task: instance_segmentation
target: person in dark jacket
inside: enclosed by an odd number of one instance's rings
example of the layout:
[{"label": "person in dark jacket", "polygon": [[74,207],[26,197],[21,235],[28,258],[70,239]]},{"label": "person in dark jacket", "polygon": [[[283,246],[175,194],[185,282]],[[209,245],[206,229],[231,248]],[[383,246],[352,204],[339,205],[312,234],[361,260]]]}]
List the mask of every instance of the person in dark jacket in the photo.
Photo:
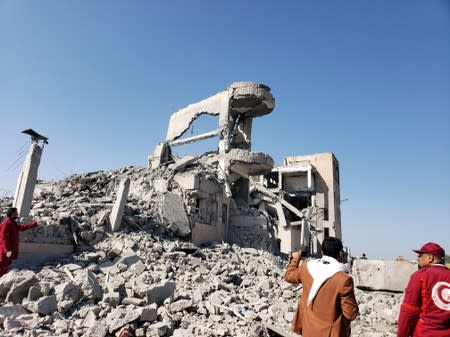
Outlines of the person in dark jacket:
[{"label": "person in dark jacket", "polygon": [[37,222],[33,221],[29,224],[21,224],[17,222],[18,218],[18,213],[17,208],[9,208],[6,215],[7,215],[3,222],[1,222],[0,227],[0,277],[7,273],[12,262],[14,260],[18,258],[19,248],[19,231],[24,231],[33,228],[37,226]]},{"label": "person in dark jacket", "polygon": [[450,270],[444,265],[445,251],[441,246],[430,241],[419,249],[412,250],[418,254],[418,262],[419,270],[412,275],[405,291],[404,296],[399,315],[397,337],[446,337],[450,336]]}]

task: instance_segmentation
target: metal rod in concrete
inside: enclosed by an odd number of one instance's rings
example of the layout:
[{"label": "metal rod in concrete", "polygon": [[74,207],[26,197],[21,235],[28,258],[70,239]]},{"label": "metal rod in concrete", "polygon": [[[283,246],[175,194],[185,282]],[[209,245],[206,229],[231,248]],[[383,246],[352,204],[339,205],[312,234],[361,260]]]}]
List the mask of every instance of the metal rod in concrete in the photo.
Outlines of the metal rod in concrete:
[{"label": "metal rod in concrete", "polygon": [[216,130],[198,135],[182,139],[180,139],[167,143],[171,146],[174,146],[187,144],[191,143],[210,138],[220,135],[221,132],[220,129],[216,129]]}]

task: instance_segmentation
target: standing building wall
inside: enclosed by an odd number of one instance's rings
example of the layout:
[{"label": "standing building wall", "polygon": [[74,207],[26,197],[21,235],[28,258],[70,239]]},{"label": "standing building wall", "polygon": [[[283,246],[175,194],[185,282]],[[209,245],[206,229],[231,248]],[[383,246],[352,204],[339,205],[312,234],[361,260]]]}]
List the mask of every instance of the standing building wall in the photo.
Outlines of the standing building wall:
[{"label": "standing building wall", "polygon": [[[308,249],[311,254],[320,254],[321,250],[320,244],[326,236],[331,236],[336,237],[342,240],[340,201],[339,163],[333,153],[320,153],[310,155],[286,157],[284,161],[284,167],[275,169],[281,173],[284,171],[280,188],[285,191],[290,195],[297,195],[299,200],[303,194],[307,200],[304,204],[298,203],[296,205],[305,215],[305,220],[302,225],[308,227],[310,233],[309,238],[310,241]],[[291,237],[287,237],[286,228],[282,229],[282,239],[281,250],[285,252],[296,249]],[[291,235],[296,236],[297,231],[291,223],[290,230]],[[311,170],[305,170],[310,166]],[[311,177],[307,176],[311,173]],[[301,174],[303,170],[305,173]]]}]

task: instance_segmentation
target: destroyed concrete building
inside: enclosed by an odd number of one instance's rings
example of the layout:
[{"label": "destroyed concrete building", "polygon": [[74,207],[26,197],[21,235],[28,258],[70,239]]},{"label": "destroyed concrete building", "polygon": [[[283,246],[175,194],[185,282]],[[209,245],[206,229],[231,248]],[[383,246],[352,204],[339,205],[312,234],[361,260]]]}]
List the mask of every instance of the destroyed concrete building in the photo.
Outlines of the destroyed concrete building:
[{"label": "destroyed concrete building", "polygon": [[[119,230],[121,223],[134,223],[151,231],[163,231],[197,244],[220,242],[236,243],[241,246],[259,248],[274,252],[288,253],[295,250],[305,251],[312,255],[319,255],[321,251],[320,242],[329,235],[341,238],[339,179],[339,163],[332,153],[285,157],[283,166],[277,167],[269,154],[252,151],[252,131],[253,119],[269,114],[274,110],[275,101],[268,86],[251,82],[237,82],[215,95],[176,111],[170,118],[166,139],[158,144],[148,159],[149,168],[126,168],[113,172],[96,172],[85,175],[75,175],[59,183],[45,182],[37,184],[30,215],[37,217],[48,224],[45,231],[40,229],[22,236],[22,250],[29,253],[30,258],[36,258],[35,251],[65,254],[73,248],[99,241],[105,233]],[[218,138],[217,149],[199,156],[186,156],[179,158],[173,154],[174,147],[200,141],[212,137]],[[217,127],[205,133],[187,136],[187,132],[203,114],[217,117]]]},{"label": "destroyed concrete building", "polygon": [[[214,137],[219,137],[218,152],[207,160],[213,169],[207,175],[191,170],[185,170],[174,178],[184,192],[186,217],[171,211],[166,213],[176,214],[178,224],[182,222],[184,228],[190,228],[192,242],[199,243],[210,241],[226,241],[246,245],[262,247],[287,253],[294,250],[302,250],[314,255],[320,254],[320,242],[329,235],[341,238],[339,182],[339,163],[332,153],[290,157],[285,158],[284,167],[275,167],[273,159],[267,154],[251,152],[251,135],[253,118],[263,116],[274,111],[275,101],[268,86],[252,82],[236,82],[224,91],[179,110],[171,116],[166,140],[158,144],[149,159],[149,167],[155,168],[172,163],[175,170],[185,169],[196,157],[185,157],[179,160],[173,160],[172,147],[191,143]],[[202,134],[182,138],[191,125],[204,113],[218,117],[217,129]],[[168,193],[170,204],[179,206],[165,209],[184,209],[182,200]]]},{"label": "destroyed concrete building", "polygon": [[[21,234],[20,258],[13,266],[28,269],[11,271],[0,279],[0,335],[7,337],[112,337],[126,325],[130,325],[136,337],[170,336],[181,337],[222,337],[291,336],[288,332],[301,289],[282,281],[285,260],[267,251],[288,252],[299,248],[314,255],[320,252],[319,242],[327,235],[341,236],[339,198],[339,164],[332,153],[285,157],[283,165],[277,168],[269,154],[251,152],[251,129],[253,119],[271,112],[274,108],[274,100],[268,87],[257,83],[235,83],[224,91],[172,114],[166,139],[158,145],[149,160],[150,168],[126,167],[113,171],[76,174],[58,182],[40,181],[23,197],[32,200],[29,215],[39,221],[38,227]],[[360,336],[367,332],[394,337],[401,294],[367,293],[357,289],[356,293],[362,314],[352,326],[353,332]],[[198,156],[175,157],[172,147],[212,137],[219,137],[218,150]],[[218,116],[218,127],[208,133],[184,138],[187,129],[202,113]],[[384,289],[394,283],[390,278],[377,278],[377,284],[367,284],[373,277],[374,265],[363,265],[357,271],[358,282],[366,288]],[[0,199],[2,214],[14,203],[11,198]]]}]

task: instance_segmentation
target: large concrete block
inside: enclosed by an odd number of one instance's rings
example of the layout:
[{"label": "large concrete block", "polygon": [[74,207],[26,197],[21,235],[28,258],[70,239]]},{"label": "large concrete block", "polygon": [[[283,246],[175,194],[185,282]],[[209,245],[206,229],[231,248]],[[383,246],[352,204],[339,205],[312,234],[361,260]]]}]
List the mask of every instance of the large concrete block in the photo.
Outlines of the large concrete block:
[{"label": "large concrete block", "polygon": [[197,158],[196,156],[187,155],[182,158],[178,160],[174,163],[169,165],[169,168],[173,169],[175,172],[180,171],[181,171],[187,166],[193,163]]},{"label": "large concrete block", "polygon": [[177,184],[180,185],[181,188],[185,190],[194,190],[199,189],[199,178],[197,175],[189,173],[185,174],[178,174],[174,176],[174,179]]},{"label": "large concrete block", "polygon": [[164,196],[163,203],[161,209],[161,216],[169,222],[176,225],[178,229],[177,235],[183,237],[189,235],[191,232],[189,220],[185,211],[184,204],[180,196],[176,194],[172,193],[168,193]]},{"label": "large concrete block", "polygon": [[157,305],[154,303],[150,305],[140,309],[141,310],[140,321],[147,322],[152,322],[157,320]]},{"label": "large concrete block", "polygon": [[129,190],[130,184],[130,180],[131,179],[127,178],[123,180],[119,186],[117,194],[117,198],[110,215],[110,219],[111,227],[112,232],[118,231],[121,225],[124,208],[127,201]]},{"label": "large concrete block", "polygon": [[29,313],[29,311],[20,305],[2,305],[0,308],[0,314],[1,316],[10,317],[15,317]]},{"label": "large concrete block", "polygon": [[83,336],[84,337],[104,337],[106,336],[108,332],[108,328],[107,327],[103,322],[99,321],[96,321],[93,326],[91,326]]},{"label": "large concrete block", "polygon": [[31,285],[32,281],[36,280],[34,271],[28,270],[11,270],[10,272],[4,275],[0,279],[0,297],[5,297],[12,289],[16,287],[16,285],[24,281],[29,280]]},{"label": "large concrete block", "polygon": [[55,286],[55,293],[58,304],[58,309],[63,312],[70,309],[78,300],[80,296],[80,287],[77,285],[69,281]]},{"label": "large concrete block", "polygon": [[147,295],[147,300],[148,304],[155,303],[159,305],[162,305],[165,299],[169,298],[173,296],[176,288],[176,286],[175,282],[168,281],[159,285],[153,286],[148,290]]},{"label": "large concrete block", "polygon": [[18,260],[14,261],[14,267],[22,269],[27,267],[39,265],[49,261],[53,261],[60,258],[63,258],[72,254],[74,250],[74,246],[72,244],[68,245],[59,244],[43,243],[25,242],[21,242],[19,248],[20,246],[20,252]]},{"label": "large concrete block", "polygon": [[23,299],[27,296],[29,289],[37,280],[34,273],[30,271],[28,271],[20,275],[15,274],[18,277],[12,277],[12,283],[8,292],[5,300],[6,302],[21,303]]},{"label": "large concrete block", "polygon": [[140,318],[142,310],[137,309],[131,310],[127,307],[125,308],[120,308],[114,309],[107,315],[106,320],[108,327],[109,333],[112,333],[117,330],[129,323],[130,323]]},{"label": "large concrete block", "polygon": [[56,295],[52,295],[50,296],[46,296],[42,297],[38,300],[37,301],[32,303],[30,309],[34,312],[38,313],[42,315],[48,315],[56,311],[57,309],[57,302]]},{"label": "large concrete block", "polygon": [[406,287],[410,277],[417,269],[417,263],[409,261],[394,261],[372,260],[365,260],[359,259],[354,261],[352,269],[354,281],[356,286],[363,289],[380,290],[403,292]]},{"label": "large concrete block", "polygon": [[90,270],[86,269],[86,277],[84,285],[88,287],[89,291],[87,292],[91,293],[92,292],[97,299],[102,299],[103,295],[103,290],[99,283],[95,274]]}]

